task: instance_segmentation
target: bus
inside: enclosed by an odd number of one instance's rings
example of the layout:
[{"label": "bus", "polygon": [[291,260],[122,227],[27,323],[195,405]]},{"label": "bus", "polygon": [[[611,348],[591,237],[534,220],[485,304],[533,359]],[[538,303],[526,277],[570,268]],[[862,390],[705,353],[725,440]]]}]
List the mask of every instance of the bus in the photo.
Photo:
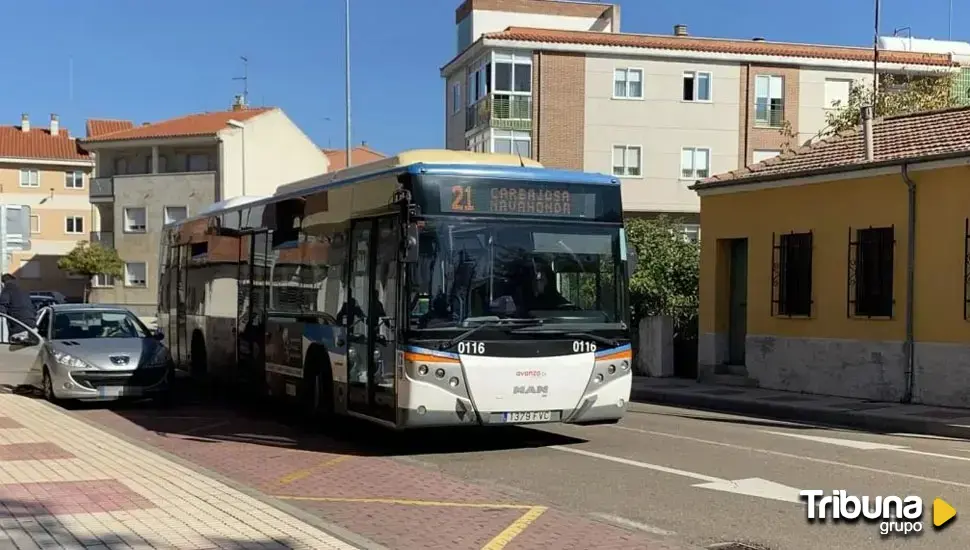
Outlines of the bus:
[{"label": "bus", "polygon": [[612,176],[549,169],[520,156],[439,150],[417,150],[280,187],[272,196],[234,198],[164,227],[160,250],[158,319],[179,370],[250,396],[288,401],[316,417],[355,416],[397,429],[425,427],[549,423],[615,423],[625,414],[631,391],[633,370],[627,281],[637,261],[625,238],[619,180]]}]

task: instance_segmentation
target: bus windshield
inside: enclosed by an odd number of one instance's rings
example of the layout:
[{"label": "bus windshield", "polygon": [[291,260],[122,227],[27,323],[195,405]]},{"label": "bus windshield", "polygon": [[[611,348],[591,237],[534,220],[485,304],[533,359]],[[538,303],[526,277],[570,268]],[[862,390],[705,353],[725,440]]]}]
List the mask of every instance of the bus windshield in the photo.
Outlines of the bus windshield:
[{"label": "bus windshield", "polygon": [[420,235],[420,261],[411,267],[411,327],[419,329],[465,325],[476,320],[522,318],[541,319],[545,322],[574,323],[618,323],[622,321],[620,306],[620,227],[510,220],[480,221],[438,218],[424,220]]}]

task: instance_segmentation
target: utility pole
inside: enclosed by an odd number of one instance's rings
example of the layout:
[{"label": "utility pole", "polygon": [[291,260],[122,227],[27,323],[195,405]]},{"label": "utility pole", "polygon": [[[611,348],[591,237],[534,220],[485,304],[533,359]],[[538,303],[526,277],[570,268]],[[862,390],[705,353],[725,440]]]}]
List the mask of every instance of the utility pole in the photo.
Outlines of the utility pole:
[{"label": "utility pole", "polygon": [[244,56],[240,56],[240,58],[243,62],[244,68],[244,75],[241,77],[234,77],[233,80],[236,81],[242,81],[244,89],[243,92],[243,103],[248,106],[248,57]]},{"label": "utility pole", "polygon": [[953,6],[953,0],[949,0],[948,26],[948,40],[952,40],[952,28]]},{"label": "utility pole", "polygon": [[877,108],[877,102],[879,81],[878,76],[878,69],[879,49],[878,45],[880,21],[880,8],[881,0],[875,0],[874,29],[874,34],[873,49],[874,53],[873,64],[873,91],[872,104],[873,118],[878,117]]},{"label": "utility pole", "polygon": [[351,72],[350,65],[350,0],[345,0],[345,86],[346,134],[346,167],[352,166],[352,143],[351,120],[351,91],[350,76]]}]

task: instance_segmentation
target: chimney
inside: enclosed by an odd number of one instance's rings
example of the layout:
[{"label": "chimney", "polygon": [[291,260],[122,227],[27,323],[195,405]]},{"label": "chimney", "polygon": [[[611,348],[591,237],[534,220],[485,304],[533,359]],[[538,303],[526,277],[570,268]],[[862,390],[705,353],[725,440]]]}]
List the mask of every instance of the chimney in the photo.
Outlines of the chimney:
[{"label": "chimney", "polygon": [[674,36],[688,36],[687,26],[683,24],[675,24],[674,27]]},{"label": "chimney", "polygon": [[241,111],[245,109],[245,103],[244,99],[242,95],[236,95],[234,98],[231,111]]},{"label": "chimney", "polygon": [[862,121],[863,139],[864,152],[866,161],[874,161],[874,142],[873,133],[872,110],[872,106],[863,106],[861,112]]},{"label": "chimney", "polygon": [[21,117],[21,128],[23,132],[29,132],[30,128],[29,117],[27,113],[23,113]]},{"label": "chimney", "polygon": [[59,119],[57,114],[52,113],[50,116],[50,136],[57,136],[59,133]]}]

